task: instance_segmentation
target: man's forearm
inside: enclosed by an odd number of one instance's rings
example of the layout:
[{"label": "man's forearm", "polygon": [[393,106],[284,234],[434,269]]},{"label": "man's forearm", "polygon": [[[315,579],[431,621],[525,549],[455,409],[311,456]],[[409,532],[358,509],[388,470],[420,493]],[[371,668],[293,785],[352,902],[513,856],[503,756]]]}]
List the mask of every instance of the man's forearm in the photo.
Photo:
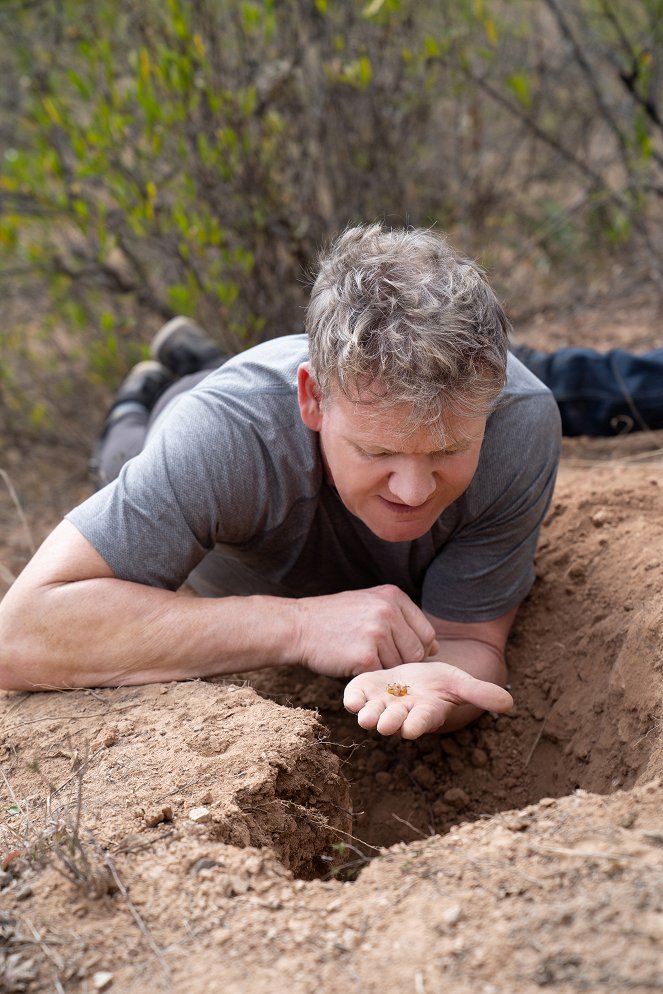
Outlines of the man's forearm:
[{"label": "man's forearm", "polygon": [[286,664],[301,664],[326,675],[342,677],[422,659],[435,640],[435,627],[410,598],[393,585],[301,598],[284,598],[265,595],[197,599],[117,578],[106,561],[72,524],[64,520],[46,540],[0,604],[0,689],[16,690],[117,685],[188,679]]},{"label": "man's forearm", "polygon": [[198,599],[111,578],[97,578],[48,587],[34,594],[29,605],[22,601],[13,610],[11,589],[6,598],[0,623],[0,686],[5,689],[24,690],[122,685],[188,679],[293,662],[292,602],[264,596]]}]

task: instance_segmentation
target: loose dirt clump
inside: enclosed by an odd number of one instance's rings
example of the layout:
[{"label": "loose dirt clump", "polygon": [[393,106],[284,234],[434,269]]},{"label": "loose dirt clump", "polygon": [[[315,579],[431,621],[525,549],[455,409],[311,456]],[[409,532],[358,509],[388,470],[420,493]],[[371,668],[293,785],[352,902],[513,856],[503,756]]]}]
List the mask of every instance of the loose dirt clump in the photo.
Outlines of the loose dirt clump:
[{"label": "loose dirt clump", "polygon": [[[405,742],[364,732],[341,706],[343,683],[298,670],[271,670],[235,678],[112,690],[0,696],[3,786],[0,820],[0,989],[10,992],[200,992],[326,994],[451,991],[455,994],[525,994],[549,988],[559,994],[663,990],[663,750],[661,728],[663,676],[663,434],[641,433],[625,439],[567,441],[554,501],[542,532],[535,585],[519,614],[508,650],[515,709],[506,716],[487,715],[460,733]],[[618,329],[587,313],[585,341],[618,345]],[[15,573],[25,534],[15,520],[0,557]],[[529,329],[532,345],[563,332],[548,322]],[[38,537],[55,521],[34,513],[26,499],[27,514]],[[635,322],[622,339],[646,346],[645,324]],[[25,492],[19,459],[12,470]],[[71,475],[71,493],[80,490],[81,478]],[[9,502],[0,520],[13,520]]]}]

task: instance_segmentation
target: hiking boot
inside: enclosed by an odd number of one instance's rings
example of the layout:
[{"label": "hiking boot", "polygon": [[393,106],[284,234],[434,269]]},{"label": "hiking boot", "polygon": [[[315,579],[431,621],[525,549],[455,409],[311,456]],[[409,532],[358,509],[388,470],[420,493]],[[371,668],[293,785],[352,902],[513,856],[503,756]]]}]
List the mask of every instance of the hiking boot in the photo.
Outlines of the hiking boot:
[{"label": "hiking boot", "polygon": [[188,318],[180,316],[173,319],[163,326],[152,341],[150,349],[151,356],[178,377],[219,366],[226,357],[200,327]]},{"label": "hiking boot", "polygon": [[151,411],[160,395],[175,380],[171,371],[159,362],[152,360],[146,360],[133,367],[119,388],[106,419],[106,422],[119,407],[127,405],[137,405]]}]

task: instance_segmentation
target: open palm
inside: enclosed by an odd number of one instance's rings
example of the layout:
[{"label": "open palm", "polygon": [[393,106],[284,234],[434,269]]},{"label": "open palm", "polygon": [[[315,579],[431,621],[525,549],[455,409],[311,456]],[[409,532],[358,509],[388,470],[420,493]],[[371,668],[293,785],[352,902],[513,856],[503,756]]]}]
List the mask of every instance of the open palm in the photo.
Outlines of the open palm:
[{"label": "open palm", "polygon": [[[359,725],[366,729],[376,728],[381,735],[399,734],[404,738],[413,739],[427,733],[441,730],[457,706],[468,704],[487,711],[504,712],[512,708],[513,702],[510,693],[495,684],[477,679],[457,667],[437,661],[419,663],[408,663],[385,670],[376,670],[358,675],[347,685],[344,695],[344,705],[347,710],[357,714]],[[386,688],[398,691],[399,685],[408,689],[404,696],[396,696]]]}]

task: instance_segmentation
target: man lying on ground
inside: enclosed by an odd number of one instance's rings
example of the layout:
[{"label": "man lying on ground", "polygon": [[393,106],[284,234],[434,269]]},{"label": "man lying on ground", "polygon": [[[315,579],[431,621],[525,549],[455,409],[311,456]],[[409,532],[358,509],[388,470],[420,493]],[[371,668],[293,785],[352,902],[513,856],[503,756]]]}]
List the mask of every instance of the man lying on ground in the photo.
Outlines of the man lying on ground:
[{"label": "man lying on ground", "polygon": [[[205,677],[295,663],[329,676],[351,678],[343,700],[364,727],[409,738],[462,726],[486,709],[503,712],[513,704],[506,690],[505,644],[519,604],[532,586],[538,531],[550,501],[559,455],[559,414],[550,392],[507,352],[508,320],[480,269],[452,251],[442,235],[424,230],[387,230],[377,225],[346,230],[322,257],[306,315],[307,333],[268,341],[225,362],[201,332],[182,318],[169,323],[154,342],[157,360],[132,371],[108,417],[96,459],[102,488],[67,516],[33,558],[0,605],[0,686],[20,690],[122,685]],[[175,593],[186,582],[200,597],[183,597]]]}]

